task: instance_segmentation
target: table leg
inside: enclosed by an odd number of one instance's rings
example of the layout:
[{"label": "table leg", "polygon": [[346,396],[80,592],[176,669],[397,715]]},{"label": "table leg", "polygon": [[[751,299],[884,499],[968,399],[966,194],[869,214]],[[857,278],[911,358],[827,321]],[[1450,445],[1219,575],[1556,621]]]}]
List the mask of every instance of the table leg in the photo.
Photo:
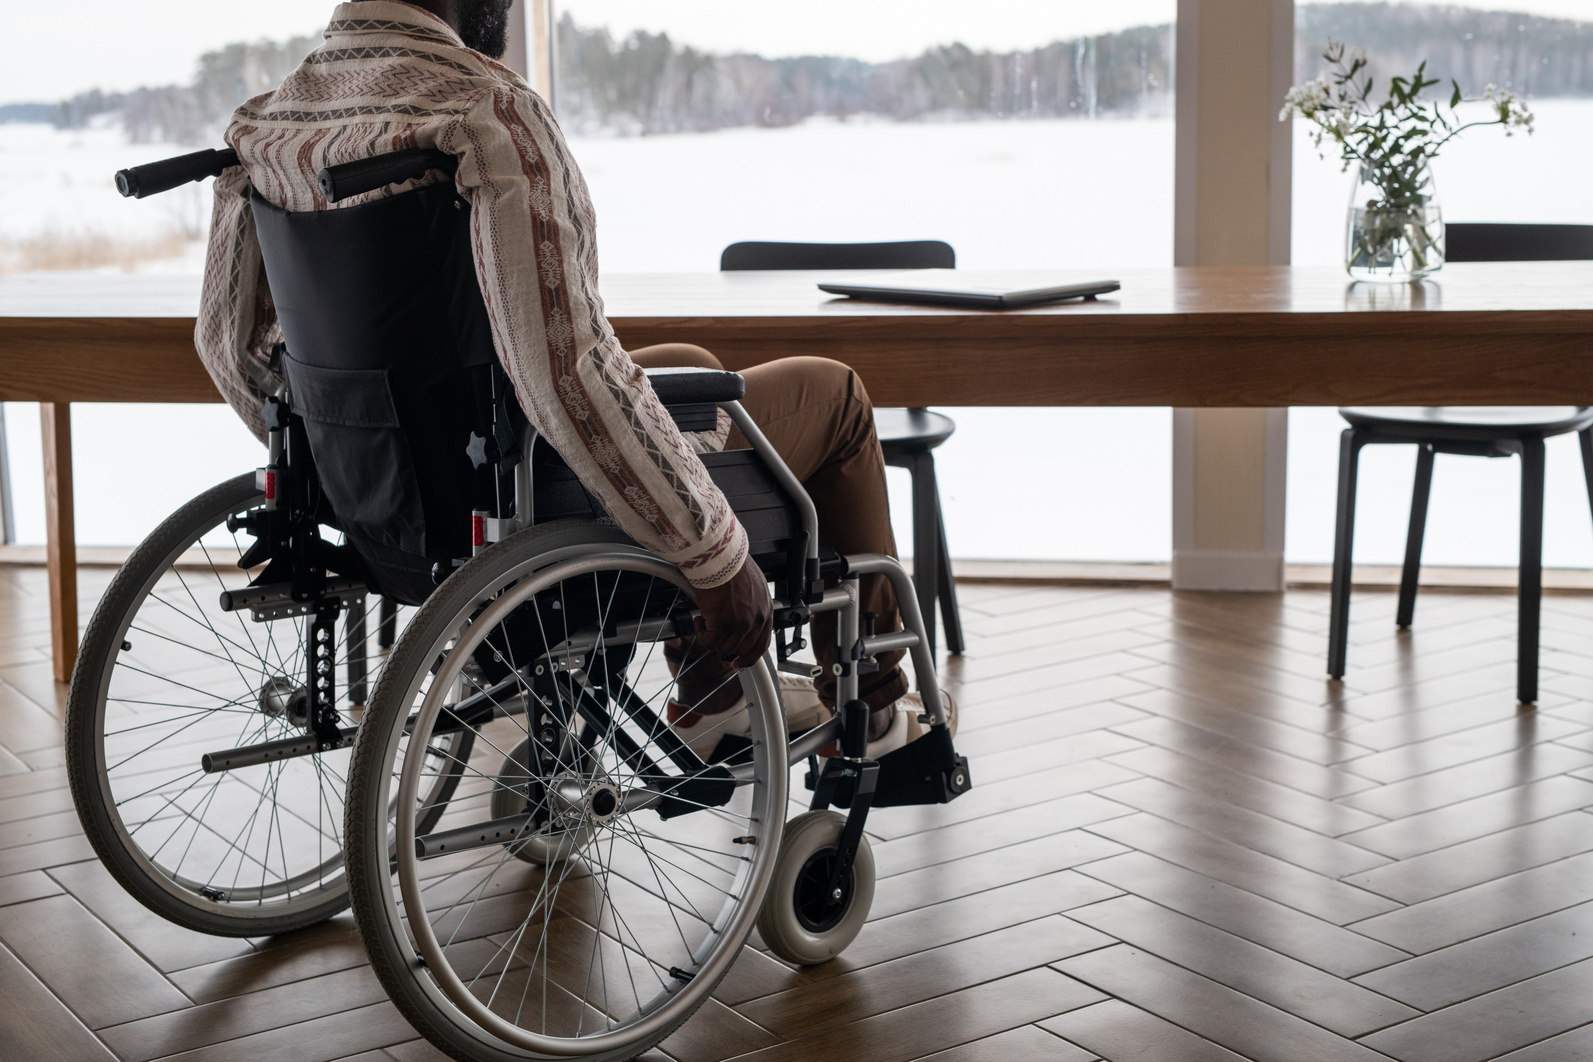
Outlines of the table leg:
[{"label": "table leg", "polygon": [[41,403],[47,534],[47,573],[50,601],[53,671],[58,682],[69,682],[78,650],[78,607],[73,500],[70,407],[68,403]]}]

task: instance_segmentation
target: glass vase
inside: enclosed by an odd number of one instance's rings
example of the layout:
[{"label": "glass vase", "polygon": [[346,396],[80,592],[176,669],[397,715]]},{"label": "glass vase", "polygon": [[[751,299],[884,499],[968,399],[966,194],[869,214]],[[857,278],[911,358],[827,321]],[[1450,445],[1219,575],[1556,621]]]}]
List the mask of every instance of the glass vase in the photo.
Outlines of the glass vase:
[{"label": "glass vase", "polygon": [[1430,167],[1424,167],[1408,188],[1391,193],[1370,167],[1362,164],[1350,201],[1347,222],[1346,269],[1355,280],[1379,283],[1405,283],[1418,280],[1440,269],[1444,261],[1444,232],[1441,211]]}]

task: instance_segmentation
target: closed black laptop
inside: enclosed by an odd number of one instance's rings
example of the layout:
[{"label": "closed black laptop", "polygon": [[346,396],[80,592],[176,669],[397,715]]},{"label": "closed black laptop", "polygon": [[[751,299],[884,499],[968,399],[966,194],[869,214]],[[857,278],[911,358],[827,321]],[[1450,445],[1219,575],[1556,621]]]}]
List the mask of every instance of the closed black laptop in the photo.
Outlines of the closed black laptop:
[{"label": "closed black laptop", "polygon": [[1011,309],[1035,306],[1075,298],[1088,298],[1118,290],[1121,286],[1117,280],[1081,279],[1079,274],[1032,272],[986,272],[945,269],[918,269],[847,276],[843,279],[820,282],[817,287],[826,292],[871,301],[918,303],[988,309]]}]

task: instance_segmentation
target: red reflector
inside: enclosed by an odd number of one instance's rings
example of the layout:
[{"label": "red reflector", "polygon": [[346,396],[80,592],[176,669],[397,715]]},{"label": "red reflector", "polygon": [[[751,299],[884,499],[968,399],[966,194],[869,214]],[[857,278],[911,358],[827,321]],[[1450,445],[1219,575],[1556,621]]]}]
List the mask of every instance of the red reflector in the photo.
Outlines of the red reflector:
[{"label": "red reflector", "polygon": [[276,499],[277,495],[277,483],[276,472],[269,469],[265,471],[263,493],[266,500],[270,501]]},{"label": "red reflector", "polygon": [[486,546],[486,517],[484,513],[474,513],[471,520],[472,547],[479,548]]}]

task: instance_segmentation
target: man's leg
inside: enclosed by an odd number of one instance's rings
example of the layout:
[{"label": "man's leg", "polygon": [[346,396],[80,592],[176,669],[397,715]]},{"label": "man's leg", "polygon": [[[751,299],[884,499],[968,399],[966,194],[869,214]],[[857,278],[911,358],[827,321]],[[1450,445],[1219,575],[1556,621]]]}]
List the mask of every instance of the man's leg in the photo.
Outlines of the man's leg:
[{"label": "man's leg", "polygon": [[[745,408],[808,491],[817,508],[823,545],[844,554],[879,553],[895,556],[882,453],[874,429],[872,405],[857,373],[842,363],[817,357],[790,357],[743,370],[746,386]],[[901,650],[879,656],[879,671],[860,677],[860,697],[872,708],[871,739],[879,736],[892,718],[886,710],[909,690],[900,666]],[[877,613],[876,631],[884,633],[901,629],[894,591],[883,575],[868,575],[859,580],[863,611]],[[835,680],[829,666],[835,658],[836,613],[823,613],[813,619],[811,638],[824,672],[816,682],[822,699],[833,705]],[[745,448],[748,444],[738,430],[732,429],[726,449]]]},{"label": "man's leg", "polygon": [[[812,497],[819,517],[823,545],[842,553],[897,553],[890,521],[883,459],[874,429],[872,407],[863,384],[847,365],[824,358],[792,357],[743,370],[746,385],[745,408]],[[873,710],[869,737],[876,738],[891,719],[886,710],[909,689],[899,665],[902,651],[880,655],[878,672],[861,677],[860,696]],[[659,344],[629,352],[633,360],[644,368],[686,366],[719,369],[723,366],[709,351],[692,344]],[[863,611],[877,613],[876,630],[883,633],[901,629],[894,591],[883,576],[869,575],[859,580]],[[810,636],[823,671],[817,683],[821,697],[833,707],[835,678],[829,667],[835,657],[836,625],[834,612],[815,617]],[[722,685],[704,662],[692,660],[687,670],[704,674],[690,686],[722,691]],[[732,429],[726,449],[747,448],[748,444],[739,430]],[[684,661],[666,647],[666,654],[678,669]]]},{"label": "man's leg", "polygon": [[691,367],[723,370],[723,366],[711,352],[699,346],[683,343],[666,343],[640,348],[628,352],[634,363],[643,368],[660,368]]}]

